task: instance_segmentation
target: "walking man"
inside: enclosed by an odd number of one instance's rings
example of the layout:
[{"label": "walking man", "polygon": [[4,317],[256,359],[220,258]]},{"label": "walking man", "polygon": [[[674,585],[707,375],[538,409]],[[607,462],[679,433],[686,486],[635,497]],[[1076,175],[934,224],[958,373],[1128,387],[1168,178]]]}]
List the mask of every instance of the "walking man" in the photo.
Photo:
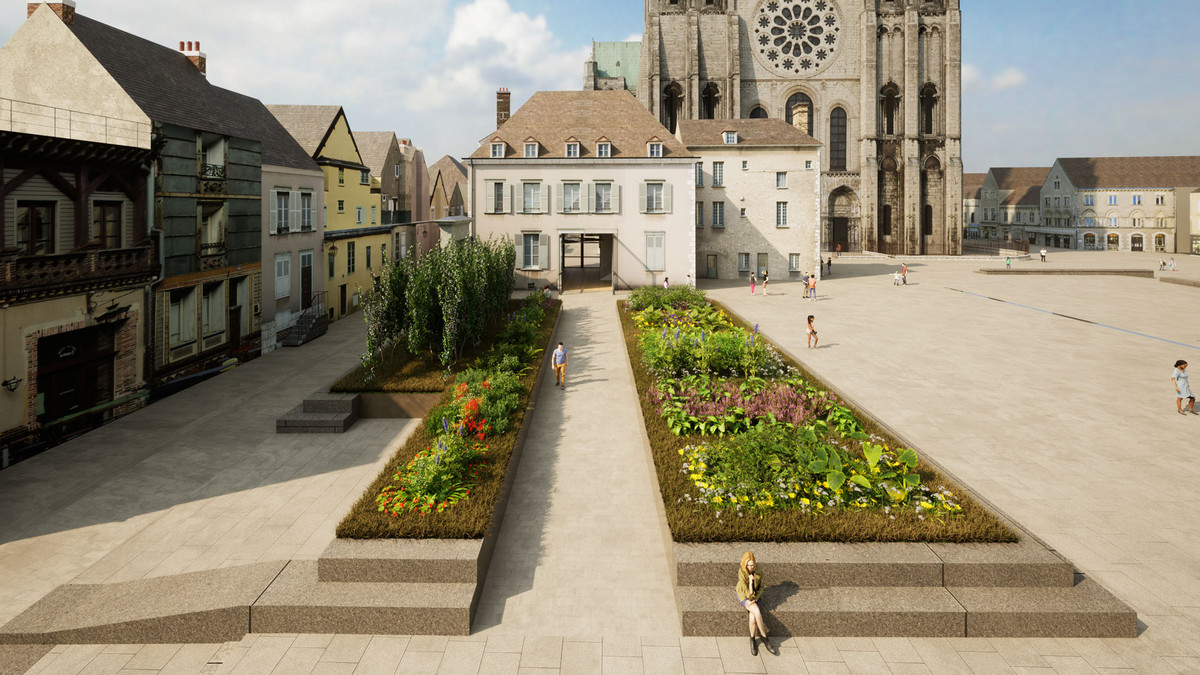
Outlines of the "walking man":
[{"label": "walking man", "polygon": [[556,378],[556,384],[560,389],[565,390],[565,370],[567,366],[568,359],[566,351],[562,342],[560,341],[556,349],[553,353],[553,361]]},{"label": "walking man", "polygon": [[907,285],[907,267],[906,263],[902,263],[901,275],[902,281],[902,285]]},{"label": "walking man", "polygon": [[1041,262],[1045,263],[1046,261],[1047,250],[1043,247],[1040,251]]},{"label": "walking man", "polygon": [[830,275],[832,274],[832,263],[833,259],[831,255],[827,261],[827,274]]},{"label": "walking man", "polygon": [[839,242],[836,246],[836,254],[840,259],[841,250],[842,252],[842,247],[840,243]]},{"label": "walking man", "polygon": [[810,274],[808,281],[808,290],[811,300],[816,301],[816,292],[817,280],[815,271]]}]

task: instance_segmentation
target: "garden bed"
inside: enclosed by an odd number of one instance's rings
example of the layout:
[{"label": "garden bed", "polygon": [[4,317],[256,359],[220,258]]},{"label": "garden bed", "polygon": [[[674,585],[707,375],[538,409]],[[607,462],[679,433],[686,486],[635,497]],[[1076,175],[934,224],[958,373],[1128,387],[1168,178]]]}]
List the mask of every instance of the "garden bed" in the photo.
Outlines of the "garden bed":
[{"label": "garden bed", "polygon": [[[437,441],[439,434],[430,428],[429,419],[454,400],[456,387],[446,387],[434,408],[391,459],[337,527],[336,537],[354,539],[476,539],[484,537],[502,512],[499,503],[509,482],[510,464],[524,439],[523,424],[535,396],[535,387],[549,352],[541,354],[518,379],[522,388],[517,409],[506,432],[487,436],[486,461],[480,464],[468,497],[443,510],[423,514],[417,510],[400,510],[394,514],[381,512],[377,500],[383,490],[396,482],[394,477],[420,453],[428,451]],[[550,344],[561,308],[561,301],[553,301],[536,333],[536,341],[543,349]]]},{"label": "garden bed", "polygon": [[[829,507],[776,508],[765,500],[758,509],[752,501],[746,508],[719,508],[712,498],[718,491],[698,489],[696,472],[707,456],[696,449],[719,443],[735,443],[741,432],[718,433],[714,427],[723,424],[740,427],[742,433],[747,425],[735,417],[689,418],[676,414],[669,423],[662,413],[664,402],[671,404],[670,395],[664,397],[659,378],[648,365],[638,339],[639,328],[625,301],[621,301],[619,312],[669,527],[675,542],[1016,542],[1019,536],[1000,519],[934,467],[912,455],[888,431],[861,411],[850,407],[829,388],[757,334],[746,343],[765,356],[781,374],[776,378],[731,378],[718,384],[736,390],[746,384],[764,392],[763,398],[797,416],[797,429],[807,424],[820,429],[847,426],[868,437],[874,449],[882,448],[883,456],[868,467],[862,452],[852,458],[858,471],[845,467],[853,482],[870,477],[876,466],[919,476],[921,489],[929,491],[930,510],[892,507],[886,509]],[[708,343],[709,358],[716,359],[724,353],[730,336],[719,331],[739,328],[751,330],[724,312],[723,325],[705,324],[709,330],[699,335],[699,341]],[[828,408],[824,419],[817,419],[787,400],[787,387],[782,386],[785,372],[788,385],[812,398],[819,395]],[[671,330],[677,346],[697,327],[684,321],[682,335],[676,325],[661,326],[664,349],[671,349]],[[819,494],[830,494],[829,485],[818,483]],[[941,498],[947,506],[942,513],[932,507],[942,505]],[[672,385],[681,392],[683,378]],[[709,434],[696,433],[702,425]],[[685,460],[692,462],[685,472]],[[847,482],[847,488],[860,491]],[[853,415],[853,422],[842,418]]]}]

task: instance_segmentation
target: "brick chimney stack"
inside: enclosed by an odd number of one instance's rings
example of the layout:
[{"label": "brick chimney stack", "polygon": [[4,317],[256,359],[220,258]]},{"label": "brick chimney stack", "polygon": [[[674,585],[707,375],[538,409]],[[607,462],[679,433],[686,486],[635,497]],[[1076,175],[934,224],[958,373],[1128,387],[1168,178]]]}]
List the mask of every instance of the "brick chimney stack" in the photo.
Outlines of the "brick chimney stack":
[{"label": "brick chimney stack", "polygon": [[63,22],[68,25],[73,25],[74,23],[76,8],[76,4],[74,0],[61,0],[57,2],[32,2],[27,4],[27,18],[33,14],[42,4],[48,5]]},{"label": "brick chimney stack", "polygon": [[511,95],[508,89],[501,87],[497,93],[497,128],[501,128],[510,117],[510,105]]},{"label": "brick chimney stack", "polygon": [[202,74],[206,76],[206,54],[200,51],[200,42],[184,41],[179,41],[179,51],[185,55]]}]

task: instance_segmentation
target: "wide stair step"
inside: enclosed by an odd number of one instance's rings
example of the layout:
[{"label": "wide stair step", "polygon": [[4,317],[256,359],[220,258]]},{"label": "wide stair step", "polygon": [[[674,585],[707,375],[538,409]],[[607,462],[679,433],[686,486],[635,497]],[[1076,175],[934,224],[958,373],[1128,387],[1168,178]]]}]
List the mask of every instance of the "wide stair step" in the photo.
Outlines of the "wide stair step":
[{"label": "wide stair step", "polygon": [[466,635],[470,633],[471,609],[475,587],[475,583],[375,583],[318,581],[317,561],[292,561],[251,608],[251,630],[256,633],[335,633],[401,635]]},{"label": "wide stair step", "polygon": [[356,394],[313,394],[302,403],[277,420],[276,427],[277,433],[342,433],[351,428],[361,415],[361,397]]}]

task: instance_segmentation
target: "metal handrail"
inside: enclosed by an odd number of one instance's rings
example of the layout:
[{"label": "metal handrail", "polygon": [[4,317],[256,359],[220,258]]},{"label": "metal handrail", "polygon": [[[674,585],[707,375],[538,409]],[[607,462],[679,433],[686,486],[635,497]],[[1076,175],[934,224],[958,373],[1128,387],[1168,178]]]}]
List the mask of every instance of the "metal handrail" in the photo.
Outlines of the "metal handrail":
[{"label": "metal handrail", "polygon": [[152,138],[152,128],[151,123],[113,117],[8,98],[0,96],[0,131],[6,131],[128,146],[149,149]]}]

